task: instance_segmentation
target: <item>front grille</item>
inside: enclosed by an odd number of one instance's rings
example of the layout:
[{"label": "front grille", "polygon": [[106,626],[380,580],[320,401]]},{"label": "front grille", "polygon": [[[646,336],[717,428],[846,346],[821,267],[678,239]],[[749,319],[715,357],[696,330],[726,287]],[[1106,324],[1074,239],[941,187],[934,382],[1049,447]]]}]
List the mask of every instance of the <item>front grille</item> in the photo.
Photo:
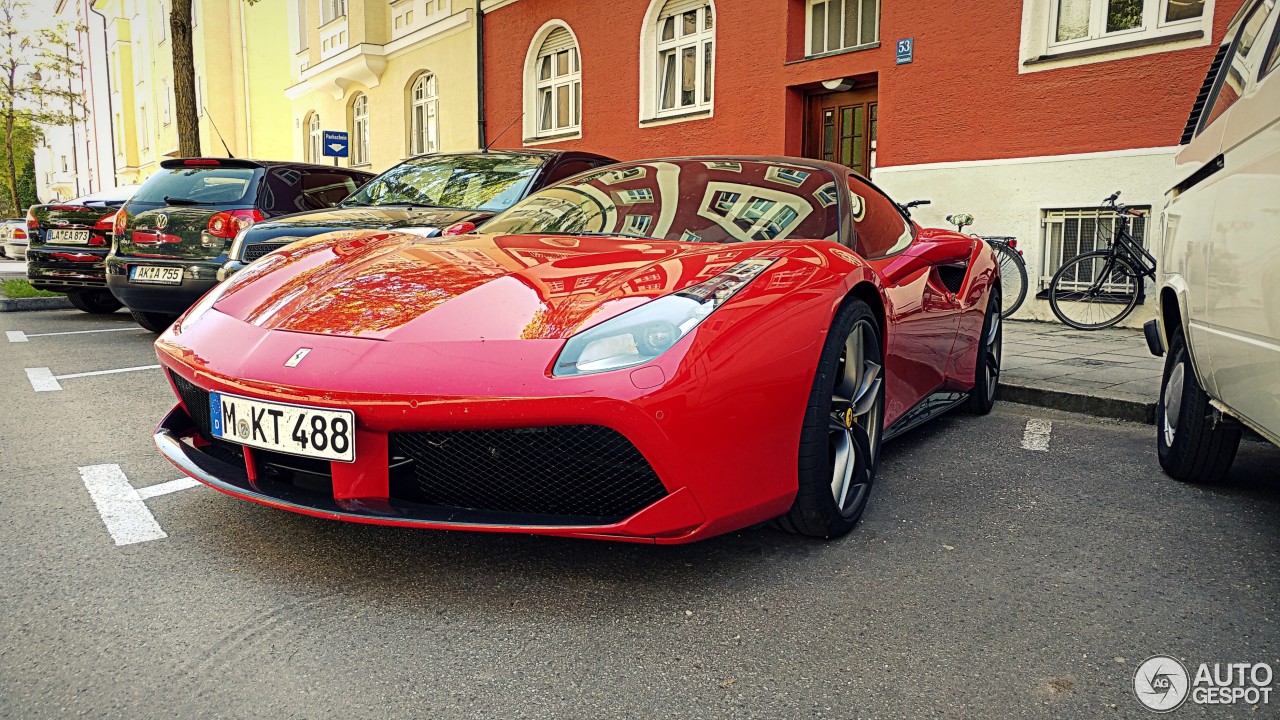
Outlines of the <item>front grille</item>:
[{"label": "front grille", "polygon": [[209,398],[209,393],[190,382],[176,373],[167,371],[175,385],[184,407],[204,439],[212,439],[212,433]]},{"label": "front grille", "polygon": [[239,465],[244,464],[244,450],[240,445],[214,438],[212,434],[209,393],[177,374],[165,369],[177,388],[184,407],[203,439],[211,444],[202,447],[202,451],[228,464]]},{"label": "front grille", "polygon": [[275,243],[267,243],[265,242],[246,245],[242,253],[244,262],[251,262],[273,251],[290,244],[285,242]]},{"label": "front grille", "polygon": [[542,428],[406,433],[392,434],[390,448],[393,466],[391,496],[423,504],[487,511],[606,518],[624,518],[666,496],[666,490],[642,454],[620,433],[602,426],[576,425]]}]

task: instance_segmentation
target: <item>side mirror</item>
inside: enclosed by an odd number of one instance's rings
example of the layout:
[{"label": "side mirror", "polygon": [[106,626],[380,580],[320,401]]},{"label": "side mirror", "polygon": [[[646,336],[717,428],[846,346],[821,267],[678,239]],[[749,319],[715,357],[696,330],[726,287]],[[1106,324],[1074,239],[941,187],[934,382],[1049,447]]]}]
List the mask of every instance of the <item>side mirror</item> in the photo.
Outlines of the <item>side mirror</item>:
[{"label": "side mirror", "polygon": [[937,241],[925,240],[916,243],[886,265],[882,273],[885,280],[892,284],[896,284],[922,269],[940,265],[951,265],[967,262],[973,254],[974,240],[950,239]]},{"label": "side mirror", "polygon": [[452,225],[448,227],[442,232],[442,236],[452,236],[466,234],[475,231],[477,226],[473,223],[469,221],[463,221]]}]

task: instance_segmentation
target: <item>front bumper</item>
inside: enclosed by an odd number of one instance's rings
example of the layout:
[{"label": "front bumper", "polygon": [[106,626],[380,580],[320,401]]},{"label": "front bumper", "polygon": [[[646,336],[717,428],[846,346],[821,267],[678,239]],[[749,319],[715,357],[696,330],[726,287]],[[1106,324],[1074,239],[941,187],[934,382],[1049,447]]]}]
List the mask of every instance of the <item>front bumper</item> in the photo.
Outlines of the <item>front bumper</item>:
[{"label": "front bumper", "polygon": [[[201,261],[108,256],[105,264],[106,283],[112,294],[131,310],[177,316],[185,311],[218,283],[217,272],[221,265],[221,261]],[[182,269],[182,285],[143,284],[131,282],[128,277],[130,268],[136,265],[177,267]]]},{"label": "front bumper", "polygon": [[[190,476],[226,494],[271,507],[326,519],[391,526],[521,533],[652,543],[680,543],[697,539],[707,519],[688,488],[681,488],[620,521],[601,523],[578,517],[483,510],[421,504],[375,491],[378,482],[369,482],[369,460],[361,469],[333,475],[333,491],[328,493],[272,478],[261,472],[254,455],[261,452],[248,448],[243,466],[223,453],[208,452],[212,445],[204,441],[184,407],[178,404],[160,424],[153,435],[156,446],[171,463]],[[367,455],[374,440],[367,437],[357,439],[358,447]],[[387,462],[385,443],[378,461]],[[342,463],[333,463],[336,471]]]}]

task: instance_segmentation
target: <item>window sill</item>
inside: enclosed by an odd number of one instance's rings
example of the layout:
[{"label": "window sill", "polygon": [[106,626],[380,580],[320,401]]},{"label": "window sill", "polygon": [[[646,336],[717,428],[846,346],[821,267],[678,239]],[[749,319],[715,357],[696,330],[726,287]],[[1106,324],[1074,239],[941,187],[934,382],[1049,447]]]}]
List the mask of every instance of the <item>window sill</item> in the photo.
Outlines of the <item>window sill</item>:
[{"label": "window sill", "polygon": [[1099,47],[1043,54],[1029,59],[1023,62],[1024,67],[1054,61],[1087,57],[1185,41],[1203,39],[1205,35],[1201,29],[1173,34],[1115,43]]},{"label": "window sill", "polygon": [[655,116],[643,119],[639,122],[642,127],[656,125],[707,118],[711,117],[712,113],[710,109],[696,110]]},{"label": "window sill", "polygon": [[852,53],[875,49],[882,45],[878,40],[874,42],[822,53],[807,55],[799,59],[784,62],[784,65],[790,65],[844,55]]},{"label": "window sill", "polygon": [[573,129],[551,135],[541,135],[522,139],[523,145],[527,146],[559,142],[572,139],[577,139],[581,138],[581,129]]}]

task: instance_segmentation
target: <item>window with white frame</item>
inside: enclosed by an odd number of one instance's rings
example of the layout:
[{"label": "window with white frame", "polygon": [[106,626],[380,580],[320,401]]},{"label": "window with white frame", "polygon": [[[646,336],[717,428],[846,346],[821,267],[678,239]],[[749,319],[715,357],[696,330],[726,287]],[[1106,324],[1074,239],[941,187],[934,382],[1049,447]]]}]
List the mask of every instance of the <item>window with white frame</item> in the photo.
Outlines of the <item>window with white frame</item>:
[{"label": "window with white frame", "polygon": [[305,125],[306,129],[306,144],[305,161],[319,164],[323,155],[322,148],[323,136],[319,114],[315,112],[310,112],[307,117]]},{"label": "window with white frame", "polygon": [[150,149],[150,135],[148,110],[145,104],[140,107],[138,119],[139,125],[139,146],[142,151],[146,151]]},{"label": "window with white frame", "polygon": [[1051,51],[1066,51],[1102,47],[1116,43],[1160,37],[1202,28],[1206,10],[1206,0],[1050,0],[1050,25],[1047,45]]},{"label": "window with white frame", "polygon": [[686,113],[710,108],[713,96],[714,12],[710,3],[705,0],[668,0],[658,15],[656,33],[656,49],[657,83],[656,116]]},{"label": "window with white frame", "polygon": [[367,94],[358,94],[354,99],[351,106],[352,117],[350,143],[350,166],[356,166],[368,165],[370,161],[369,148],[369,114]]},{"label": "window with white frame", "polygon": [[808,0],[809,10],[807,21],[808,55],[815,55],[867,45],[879,41],[879,0]]},{"label": "window with white frame", "polygon": [[169,125],[172,119],[171,115],[172,101],[171,89],[169,80],[166,78],[161,81],[161,94],[162,124]]},{"label": "window with white frame", "polygon": [[536,55],[534,67],[536,121],[535,136],[558,135],[578,130],[580,126],[581,98],[581,73],[579,51],[572,33],[565,26],[559,26],[550,32],[543,41]]},{"label": "window with white frame", "polygon": [[[1044,290],[1052,277],[1062,265],[1079,255],[1097,250],[1105,250],[1115,233],[1116,215],[1111,210],[1097,208],[1046,211],[1043,218],[1045,247],[1040,287]],[[1143,247],[1147,246],[1147,225],[1150,214],[1150,207],[1135,207],[1131,209],[1142,211],[1142,215],[1129,218],[1129,229],[1133,239]]]},{"label": "window with white frame", "polygon": [[438,106],[436,77],[430,73],[421,73],[412,85],[410,91],[410,155],[438,152]]},{"label": "window with white frame", "polygon": [[307,0],[294,0],[296,11],[297,22],[295,31],[296,35],[294,49],[295,53],[308,49],[309,45],[309,26],[307,18],[307,8],[308,4]]},{"label": "window with white frame", "polygon": [[347,5],[346,0],[320,0],[321,12],[321,26],[347,15]]}]

